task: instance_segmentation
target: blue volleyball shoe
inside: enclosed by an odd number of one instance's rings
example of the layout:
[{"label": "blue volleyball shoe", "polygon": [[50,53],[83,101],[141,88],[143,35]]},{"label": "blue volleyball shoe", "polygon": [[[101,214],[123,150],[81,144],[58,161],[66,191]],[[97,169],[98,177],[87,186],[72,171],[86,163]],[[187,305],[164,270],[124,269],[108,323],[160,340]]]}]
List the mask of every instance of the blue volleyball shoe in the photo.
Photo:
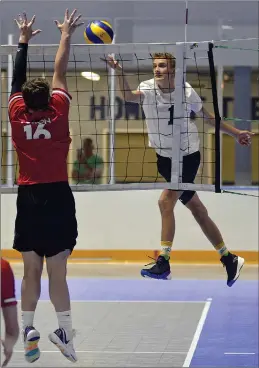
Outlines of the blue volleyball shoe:
[{"label": "blue volleyball shoe", "polygon": [[150,268],[141,270],[141,275],[142,277],[155,279],[162,280],[171,280],[172,277],[171,274],[169,259],[167,261],[164,256],[161,255],[153,262],[145,266],[154,265]]},{"label": "blue volleyball shoe", "polygon": [[235,282],[236,282],[240,275],[240,273],[244,265],[245,261],[243,258],[229,252],[227,256],[222,256],[221,259],[220,259],[223,265],[226,269],[227,275],[227,284],[229,287],[233,286]]}]

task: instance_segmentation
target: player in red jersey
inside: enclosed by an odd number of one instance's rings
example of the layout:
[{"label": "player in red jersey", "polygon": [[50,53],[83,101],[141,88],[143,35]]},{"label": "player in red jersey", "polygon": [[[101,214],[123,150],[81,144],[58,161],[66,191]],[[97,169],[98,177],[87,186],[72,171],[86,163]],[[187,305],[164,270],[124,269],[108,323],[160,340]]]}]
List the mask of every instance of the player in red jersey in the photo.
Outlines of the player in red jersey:
[{"label": "player in red jersey", "polygon": [[51,94],[49,84],[43,78],[26,81],[27,56],[29,40],[41,30],[31,30],[35,19],[35,15],[29,23],[25,13],[16,20],[20,33],[18,48],[15,60],[11,95],[9,101],[9,114],[12,130],[12,140],[18,156],[20,169],[18,181],[17,214],[15,224],[14,249],[22,253],[24,265],[24,272],[21,295],[22,324],[25,354],[25,359],[30,363],[36,361],[40,355],[38,344],[41,335],[33,326],[35,310],[40,296],[43,261],[45,256],[49,281],[49,289],[50,297],[57,314],[59,328],[49,335],[49,339],[58,347],[66,358],[73,362],[77,360],[73,345],[73,333],[69,292],[66,279],[67,259],[75,246],[77,237],[77,224],[74,197],[68,182],[67,165],[67,157],[71,141],[68,120],[71,97],[67,89],[66,74],[70,49],[71,35],[79,25],[80,15],[75,17],[76,9],[70,16],[67,9],[63,23],[55,22],[61,34],[61,39],[55,60]]},{"label": "player in red jersey", "polygon": [[5,359],[2,365],[3,367],[7,365],[11,358],[13,351],[14,346],[18,339],[19,333],[19,329],[17,311],[17,303],[15,293],[15,285],[13,272],[9,263],[9,262],[1,258],[1,307],[5,324],[5,338],[1,341],[3,346],[4,350]]}]

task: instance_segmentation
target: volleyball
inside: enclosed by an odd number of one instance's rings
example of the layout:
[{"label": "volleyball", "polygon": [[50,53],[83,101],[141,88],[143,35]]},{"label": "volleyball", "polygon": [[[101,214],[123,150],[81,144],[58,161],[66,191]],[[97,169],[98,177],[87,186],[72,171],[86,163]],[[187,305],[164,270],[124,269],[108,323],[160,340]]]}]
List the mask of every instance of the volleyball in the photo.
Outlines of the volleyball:
[{"label": "volleyball", "polygon": [[101,20],[96,20],[91,22],[87,25],[87,26],[84,32],[84,37],[87,43],[90,44],[111,44],[113,40],[114,34],[112,27],[107,21]]}]

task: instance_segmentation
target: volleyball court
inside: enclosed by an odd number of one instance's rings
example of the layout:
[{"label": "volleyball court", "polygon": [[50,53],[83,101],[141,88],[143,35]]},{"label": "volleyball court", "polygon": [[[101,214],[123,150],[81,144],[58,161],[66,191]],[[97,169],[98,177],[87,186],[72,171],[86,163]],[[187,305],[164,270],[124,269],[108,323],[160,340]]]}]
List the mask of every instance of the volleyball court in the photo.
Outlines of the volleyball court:
[{"label": "volleyball court", "polygon": [[[68,87],[73,99],[70,112],[70,122],[72,141],[68,163],[70,183],[76,195],[76,202],[85,204],[87,212],[91,193],[94,199],[91,203],[93,207],[99,195],[112,197],[116,201],[113,191],[125,194],[135,192],[166,188],[216,192],[215,196],[231,196],[238,194],[249,196],[248,207],[256,213],[256,198],[249,198],[258,195],[258,188],[252,191],[238,190],[222,187],[222,138],[220,126],[222,95],[218,88],[219,84],[217,65],[222,53],[235,52],[237,57],[242,53],[258,53],[254,40],[208,41],[199,42],[181,42],[169,44],[117,44],[92,46],[72,45],[69,64]],[[202,266],[199,272],[194,266],[172,266],[174,274],[172,282],[142,281],[139,275],[140,265],[115,264],[99,257],[94,264],[84,259],[69,265],[69,278],[74,326],[77,331],[75,345],[79,360],[76,366],[89,367],[117,366],[122,367],[170,367],[247,366],[256,367],[258,363],[258,312],[258,286],[253,269],[248,268],[230,293],[217,266]],[[107,66],[108,55],[112,54],[121,64],[130,85],[134,89],[142,82],[152,78],[153,56],[157,54],[169,53],[176,57],[174,116],[173,125],[168,120],[166,132],[163,127],[151,133],[163,142],[165,136],[170,138],[173,155],[171,181],[166,183],[157,171],[155,149],[150,146],[145,117],[140,104],[125,102],[117,84],[115,73]],[[17,46],[2,45],[0,51],[1,59],[2,165],[1,190],[3,199],[2,212],[9,203],[15,204],[16,182],[19,166],[11,143],[7,109],[10,77]],[[201,164],[194,183],[184,183],[182,176],[182,136],[188,136],[188,130],[183,129],[187,106],[184,93],[186,82],[190,83],[204,101],[204,106],[215,115],[216,125],[211,126],[191,112],[190,123],[196,125],[201,154]],[[69,366],[63,357],[48,344],[47,335],[55,322],[53,308],[49,301],[47,280],[43,278],[41,299],[36,316],[36,324],[41,332],[41,359],[33,366]],[[28,78],[39,76],[51,79],[57,45],[32,45],[29,50]],[[82,180],[80,158],[89,143],[94,152],[100,175]],[[95,217],[100,225],[103,221],[109,222],[109,227],[117,227],[111,212],[98,213],[92,208],[91,216]],[[24,368],[23,349],[18,343],[10,366]],[[17,295],[19,300],[22,271],[20,264],[14,266],[17,277]],[[79,208],[79,233],[84,231],[86,214]],[[2,220],[2,228],[11,228],[9,217]],[[88,239],[79,236],[80,247],[87,247]],[[251,121],[251,129],[258,134],[258,121]],[[11,236],[5,235],[4,242],[11,242]],[[258,136],[251,145],[258,148]],[[227,118],[232,123],[242,117]],[[185,139],[185,149],[189,149],[189,140]],[[242,207],[238,201],[237,195],[236,210]],[[136,231],[128,226],[129,233]]]}]

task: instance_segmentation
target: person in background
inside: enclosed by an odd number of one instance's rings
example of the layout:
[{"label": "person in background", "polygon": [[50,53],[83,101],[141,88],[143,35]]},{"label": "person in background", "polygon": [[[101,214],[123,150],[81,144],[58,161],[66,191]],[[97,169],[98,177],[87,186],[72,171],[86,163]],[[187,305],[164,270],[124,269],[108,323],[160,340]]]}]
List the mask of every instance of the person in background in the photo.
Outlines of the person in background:
[{"label": "person in background", "polygon": [[72,174],[73,182],[77,184],[101,184],[101,178],[103,173],[103,169],[104,163],[102,157],[94,153],[94,147],[93,142],[91,138],[86,138],[83,142],[83,150],[79,149],[77,151],[77,158],[73,165],[73,169]]},{"label": "person in background", "polygon": [[13,353],[13,349],[18,339],[19,335],[19,329],[17,308],[17,304],[15,292],[15,286],[14,275],[11,267],[8,261],[1,258],[1,307],[4,321],[5,325],[5,338],[0,340],[3,347],[4,359],[2,366],[3,367],[7,366],[11,358]]}]

